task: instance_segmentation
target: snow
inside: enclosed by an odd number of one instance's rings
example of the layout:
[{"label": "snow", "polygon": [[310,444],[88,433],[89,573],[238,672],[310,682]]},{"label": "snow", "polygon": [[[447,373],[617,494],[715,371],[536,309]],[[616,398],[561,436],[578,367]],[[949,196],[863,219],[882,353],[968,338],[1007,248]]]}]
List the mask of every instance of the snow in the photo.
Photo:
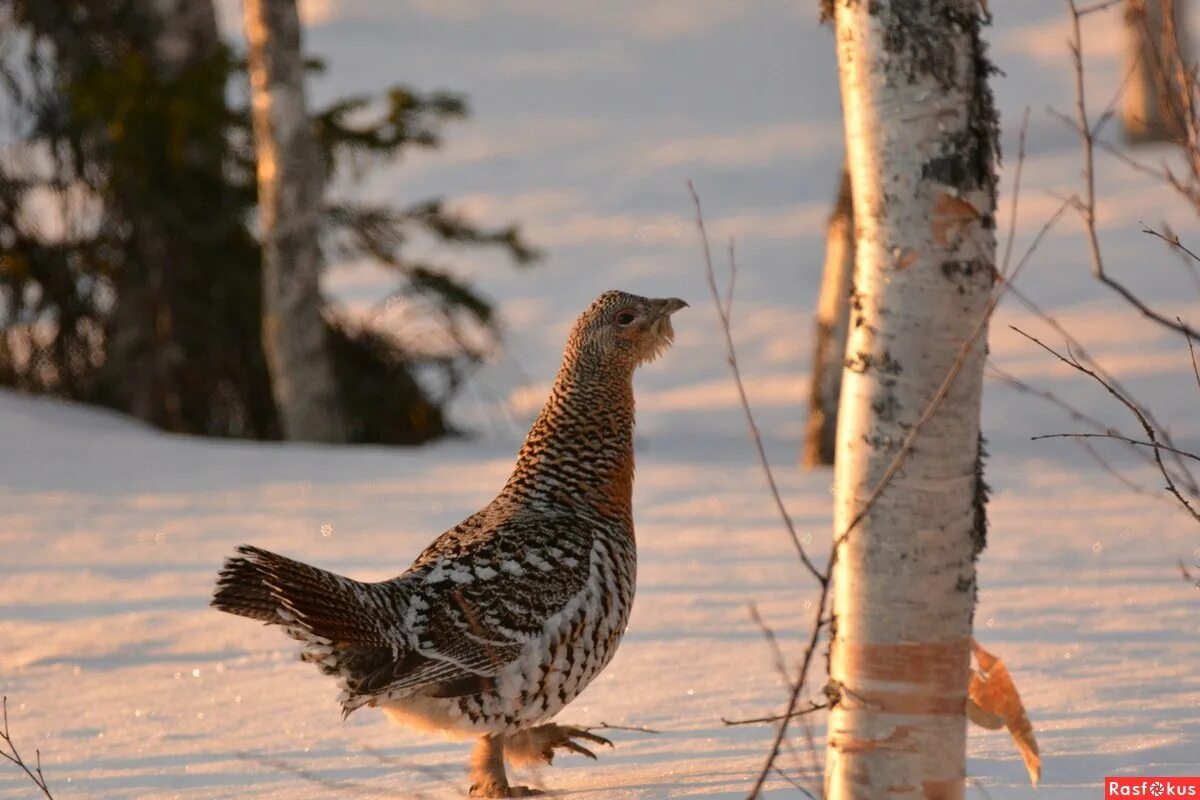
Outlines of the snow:
[{"label": "snow", "polygon": [[[569,320],[604,288],[689,299],[693,307],[676,315],[677,346],[638,376],[639,428],[635,512],[640,550],[639,584],[629,632],[613,663],[559,721],[651,727],[659,734],[614,730],[598,762],[562,755],[553,767],[517,776],[579,798],[744,797],[773,733],[768,727],[725,727],[720,719],[778,712],[786,692],[747,605],[754,602],[795,660],[815,596],[767,496],[727,373],[702,277],[683,178],[696,180],[717,242],[737,234],[740,266],[734,330],[747,383],[785,499],[805,542],[818,551],[829,542],[830,472],[796,470],[824,218],[840,158],[836,83],[829,35],[797,4],[655,3],[507,4],[356,1],[311,3],[311,49],[331,58],[320,96],[376,88],[394,80],[466,89],[478,110],[474,120],[448,132],[449,148],[373,174],[362,192],[404,200],[444,192],[491,223],[520,219],[549,256],[534,272],[518,273],[485,256],[462,255],[463,270],[502,303],[509,345],[455,409],[478,435],[416,450],[222,442],[164,435],[110,412],[0,392],[0,692],[9,696],[11,729],[27,755],[38,747],[56,798],[451,797],[462,793],[468,746],[399,729],[368,708],[342,723],[332,682],[294,659],[292,643],[276,631],[207,608],[216,569],[237,544],[249,542],[365,580],[400,572],[432,537],[484,504],[504,482],[522,432],[549,384]],[[1044,755],[1044,784],[1035,793],[1006,734],[971,730],[969,774],[994,798],[1095,798],[1104,775],[1200,774],[1200,594],[1179,580],[1176,561],[1200,561],[1199,531],[1170,501],[1129,492],[1068,441],[1028,441],[1035,434],[1077,429],[1059,410],[989,380],[985,400],[991,535],[980,565],[979,641],[1006,661],[1024,697]],[[1196,390],[1183,343],[1139,318],[1091,280],[1076,222],[1067,218],[1038,251],[1020,283],[1161,416],[1184,446],[1200,446]],[[1079,161],[1070,133],[1041,109],[1069,103],[1063,21],[1059,5],[1027,0],[996,7],[995,57],[1007,74],[996,83],[1006,129],[1006,192],[1015,156],[1015,124],[1027,104],[1033,112],[1016,253],[1078,182]],[[1192,245],[1200,239],[1194,213],[1143,177],[1110,161],[1100,161],[1101,233],[1112,268],[1161,308],[1196,319],[1196,289],[1170,254],[1138,231],[1164,220]],[[1056,343],[1051,331],[1009,300],[992,328],[994,364],[1131,431],[1124,409],[1006,327],[1013,324]],[[1119,78],[1111,15],[1092,15],[1084,30],[1097,44],[1088,83],[1100,108]],[[375,302],[388,279],[359,264],[332,268],[326,288],[352,309]],[[1106,448],[1124,473],[1157,493],[1161,478]],[[0,767],[0,798],[31,796],[24,776]],[[769,798],[802,796],[775,778]],[[802,727],[794,749],[807,762]]]}]

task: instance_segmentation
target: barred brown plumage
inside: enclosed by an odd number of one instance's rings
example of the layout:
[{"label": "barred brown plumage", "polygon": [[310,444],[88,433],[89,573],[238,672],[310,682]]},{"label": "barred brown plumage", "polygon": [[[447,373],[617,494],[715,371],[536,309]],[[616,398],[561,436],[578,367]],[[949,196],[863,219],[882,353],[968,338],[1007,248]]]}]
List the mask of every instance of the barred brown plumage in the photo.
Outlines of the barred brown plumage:
[{"label": "barred brown plumage", "polygon": [[277,625],[302,644],[301,657],[339,680],[344,715],[364,706],[379,706],[394,720],[442,731],[480,736],[472,763],[473,797],[516,797],[537,792],[508,784],[503,761],[551,761],[556,747],[595,757],[580,741],[609,743],[585,730],[546,722],[578,695],[612,658],[627,624],[634,593],[636,556],[632,509],[634,403],[632,377],[635,367],[658,356],[673,340],[670,315],[687,304],[677,299],[650,299],[611,290],[600,296],[579,318],[571,332],[550,397],[526,438],[511,477],[494,501],[436,539],[400,577],[377,583],[358,582],[255,547],[243,546],[221,571],[212,603],[218,609]]}]

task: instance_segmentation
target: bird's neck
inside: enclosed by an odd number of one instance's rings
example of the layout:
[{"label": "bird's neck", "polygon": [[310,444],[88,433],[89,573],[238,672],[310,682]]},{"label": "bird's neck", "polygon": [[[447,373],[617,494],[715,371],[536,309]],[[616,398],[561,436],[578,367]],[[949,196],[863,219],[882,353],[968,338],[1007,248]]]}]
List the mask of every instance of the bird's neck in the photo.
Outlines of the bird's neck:
[{"label": "bird's neck", "polygon": [[576,508],[582,505],[632,525],[631,502],[634,465],[633,443],[634,405],[631,369],[607,368],[583,357],[566,357],[561,367],[546,404],[529,432],[519,453],[515,469],[503,492],[512,499],[533,504]]}]

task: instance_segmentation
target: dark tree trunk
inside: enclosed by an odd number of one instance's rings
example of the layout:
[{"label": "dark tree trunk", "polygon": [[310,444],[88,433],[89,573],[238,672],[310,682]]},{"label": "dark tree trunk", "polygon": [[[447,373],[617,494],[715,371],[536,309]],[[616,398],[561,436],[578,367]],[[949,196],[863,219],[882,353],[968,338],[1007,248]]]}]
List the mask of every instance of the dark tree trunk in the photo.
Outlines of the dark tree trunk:
[{"label": "dark tree trunk", "polygon": [[811,467],[834,464],[838,410],[849,318],[849,299],[853,284],[853,270],[855,254],[853,209],[849,171],[843,166],[839,187],[827,226],[826,251],[815,323],[815,336],[809,398],[809,409],[802,460],[804,466]]},{"label": "dark tree trunk", "polygon": [[1120,106],[1121,117],[1127,140],[1133,144],[1171,142],[1183,142],[1186,136],[1179,95],[1182,88],[1179,71],[1191,66],[1184,0],[1127,0],[1125,11],[1126,49],[1125,65],[1129,75]]}]

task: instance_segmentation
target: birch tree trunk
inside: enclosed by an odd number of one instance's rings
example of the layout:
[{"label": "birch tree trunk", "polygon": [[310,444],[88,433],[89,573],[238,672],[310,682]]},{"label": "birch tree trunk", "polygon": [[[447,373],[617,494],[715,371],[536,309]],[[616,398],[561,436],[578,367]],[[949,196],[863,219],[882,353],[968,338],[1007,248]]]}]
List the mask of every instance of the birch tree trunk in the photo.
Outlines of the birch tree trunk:
[{"label": "birch tree trunk", "polygon": [[[857,235],[857,257],[836,453],[835,530],[840,535],[864,505],[983,319],[993,285],[996,123],[987,82],[989,68],[980,35],[985,10],[977,0],[835,0],[835,28]],[[842,545],[835,569],[830,677],[839,698],[830,712],[827,755],[828,797],[834,799],[962,798],[964,792],[966,719],[964,713],[976,585],[975,561],[985,539],[985,490],[980,471],[980,401],[986,335],[965,353],[962,367],[940,406],[926,423],[898,474]]]},{"label": "birch tree trunk", "polygon": [[1127,0],[1124,14],[1126,41],[1125,67],[1130,77],[1121,98],[1121,117],[1127,140],[1131,143],[1181,142],[1186,138],[1178,93],[1183,91],[1178,70],[1191,65],[1184,11],[1184,0]]},{"label": "birch tree trunk", "polygon": [[839,401],[848,329],[850,292],[852,287],[854,259],[854,222],[849,171],[843,166],[839,188],[827,226],[826,248],[821,287],[816,314],[815,337],[809,400],[809,409],[802,460],[803,465],[810,467],[834,464],[834,460]]},{"label": "birch tree trunk", "polygon": [[321,263],[318,230],[324,184],[324,171],[306,106],[300,24],[295,0],[245,0],[245,23],[247,32],[261,222],[263,233],[264,347],[285,439],[333,442],[346,441],[345,426],[329,353],[319,286]]}]

